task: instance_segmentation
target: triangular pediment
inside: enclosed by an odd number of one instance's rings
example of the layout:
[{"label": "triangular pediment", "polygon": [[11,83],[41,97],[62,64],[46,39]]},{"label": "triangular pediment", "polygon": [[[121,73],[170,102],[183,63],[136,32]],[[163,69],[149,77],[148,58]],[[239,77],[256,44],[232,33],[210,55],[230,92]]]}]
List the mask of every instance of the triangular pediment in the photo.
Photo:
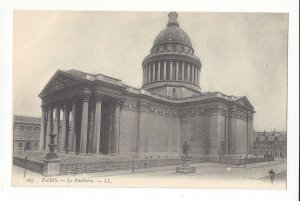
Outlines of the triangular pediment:
[{"label": "triangular pediment", "polygon": [[236,103],[239,105],[250,109],[253,110],[254,108],[247,98],[248,97],[243,96],[245,97],[242,97],[236,100]]},{"label": "triangular pediment", "polygon": [[55,93],[72,87],[77,85],[83,82],[83,80],[82,79],[71,75],[62,71],[58,70],[52,77],[48,83],[46,85],[42,91],[39,96],[41,97],[47,95]]}]

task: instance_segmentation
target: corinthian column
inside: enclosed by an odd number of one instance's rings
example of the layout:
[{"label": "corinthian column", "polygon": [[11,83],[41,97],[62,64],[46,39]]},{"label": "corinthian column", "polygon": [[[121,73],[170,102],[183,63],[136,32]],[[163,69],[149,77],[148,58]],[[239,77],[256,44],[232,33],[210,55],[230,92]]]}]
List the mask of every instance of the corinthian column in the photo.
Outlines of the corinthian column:
[{"label": "corinthian column", "polygon": [[119,101],[115,102],[114,115],[114,121],[113,138],[113,144],[112,153],[118,153],[119,151],[119,143],[120,127],[120,107],[121,103],[122,102]]},{"label": "corinthian column", "polygon": [[153,83],[156,79],[155,78],[156,75],[155,74],[155,63],[153,63],[152,68],[152,81]]},{"label": "corinthian column", "polygon": [[143,66],[143,86],[145,83],[145,68]]},{"label": "corinthian column", "polygon": [[187,81],[190,82],[190,64],[188,62],[187,69]]},{"label": "corinthian column", "polygon": [[170,80],[173,80],[173,63],[171,59],[170,62]]},{"label": "corinthian column", "polygon": [[195,83],[194,82],[194,65],[192,65],[191,68],[191,82]]},{"label": "corinthian column", "polygon": [[180,79],[184,81],[185,79],[184,71],[185,72],[184,66],[184,62],[182,62],[182,70],[181,75],[182,73],[182,79]]},{"label": "corinthian column", "polygon": [[164,67],[163,76],[163,80],[166,80],[166,73],[167,75],[166,71],[167,73],[166,68],[166,61],[164,61]]},{"label": "corinthian column", "polygon": [[60,146],[60,150],[66,152],[64,151],[69,151],[68,148],[68,141],[69,125],[69,109],[67,104],[66,102],[63,106],[63,117],[62,128],[61,139]]},{"label": "corinthian column", "polygon": [[93,147],[92,152],[98,154],[100,151],[100,142],[101,134],[100,136],[101,130],[101,118],[102,96],[100,95],[96,95],[96,99],[95,114],[94,130],[93,141]]},{"label": "corinthian column", "polygon": [[70,143],[70,147],[69,151],[75,153],[76,151],[76,128],[77,124],[76,126],[77,113],[76,108],[77,110],[77,104],[75,100],[74,100],[72,104],[72,112],[71,129]]},{"label": "corinthian column", "polygon": [[151,66],[149,64],[148,69],[148,83],[152,82],[151,81]]},{"label": "corinthian column", "polygon": [[156,80],[160,81],[161,80],[160,77],[161,76],[160,73],[160,62],[158,62],[158,76],[157,74],[158,79]]},{"label": "corinthian column", "polygon": [[45,145],[46,141],[45,143],[47,136],[47,115],[46,108],[43,104],[41,107],[42,107],[42,119],[40,133],[40,139],[39,146],[40,150],[45,150]]},{"label": "corinthian column", "polygon": [[80,153],[86,154],[87,152],[87,144],[88,126],[88,118],[89,100],[89,94],[83,94],[82,97],[82,112],[81,127],[80,144]]},{"label": "corinthian column", "polygon": [[176,65],[176,80],[179,80],[179,62],[177,60]]}]

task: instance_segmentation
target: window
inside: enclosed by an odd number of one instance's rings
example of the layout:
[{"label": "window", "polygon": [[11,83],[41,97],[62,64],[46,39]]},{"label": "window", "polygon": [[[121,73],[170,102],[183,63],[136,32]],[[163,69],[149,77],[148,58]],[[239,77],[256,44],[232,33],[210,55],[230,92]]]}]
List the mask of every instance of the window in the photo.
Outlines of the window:
[{"label": "window", "polygon": [[38,143],[35,143],[35,147],[38,147]]},{"label": "window", "polygon": [[22,147],[22,143],[19,143],[19,147]]},{"label": "window", "polygon": [[39,127],[35,127],[34,131],[39,131],[41,129]]},{"label": "window", "polygon": [[32,127],[30,126],[28,126],[27,129],[27,131],[32,131]]},{"label": "window", "polygon": [[176,93],[176,88],[173,88],[173,93]]},{"label": "window", "polygon": [[18,126],[14,124],[13,127],[14,130],[17,130],[18,128]]},{"label": "window", "polygon": [[25,129],[25,126],[21,125],[20,127],[19,125],[19,130],[22,131],[26,130]]}]

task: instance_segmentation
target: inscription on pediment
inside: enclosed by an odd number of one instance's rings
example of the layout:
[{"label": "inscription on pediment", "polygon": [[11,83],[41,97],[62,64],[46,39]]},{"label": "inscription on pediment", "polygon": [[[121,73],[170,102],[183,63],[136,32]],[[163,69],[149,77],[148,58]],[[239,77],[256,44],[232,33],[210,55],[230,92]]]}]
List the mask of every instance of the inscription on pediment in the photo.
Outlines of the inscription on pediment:
[{"label": "inscription on pediment", "polygon": [[45,94],[49,94],[54,93],[61,90],[69,88],[78,84],[80,82],[76,80],[68,77],[66,76],[58,75],[52,82],[51,80],[47,87],[43,92]]}]

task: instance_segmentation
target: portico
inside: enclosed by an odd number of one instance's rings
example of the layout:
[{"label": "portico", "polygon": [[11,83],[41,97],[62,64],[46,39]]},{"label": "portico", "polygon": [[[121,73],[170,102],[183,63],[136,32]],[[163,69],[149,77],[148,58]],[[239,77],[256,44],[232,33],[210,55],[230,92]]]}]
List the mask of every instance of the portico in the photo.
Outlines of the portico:
[{"label": "portico", "polygon": [[71,80],[61,83],[57,81],[63,76],[63,72],[60,71],[54,76],[56,81],[48,83],[40,95],[42,99],[42,126],[40,140],[40,149],[48,151],[49,138],[48,134],[52,133],[56,134],[57,151],[61,152],[81,154],[117,154],[119,150],[120,117],[121,113],[120,105],[122,100],[121,96],[114,94],[110,94],[86,87],[79,87]]}]

